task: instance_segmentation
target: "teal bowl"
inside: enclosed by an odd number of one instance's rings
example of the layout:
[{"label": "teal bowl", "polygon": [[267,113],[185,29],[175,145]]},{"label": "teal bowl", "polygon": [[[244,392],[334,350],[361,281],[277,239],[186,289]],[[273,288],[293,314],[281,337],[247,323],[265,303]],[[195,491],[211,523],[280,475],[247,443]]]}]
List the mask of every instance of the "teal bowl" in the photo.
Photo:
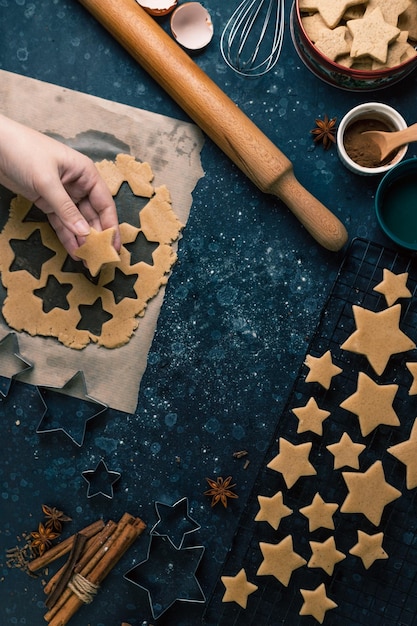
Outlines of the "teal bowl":
[{"label": "teal bowl", "polygon": [[389,238],[398,245],[409,250],[417,251],[417,157],[403,161],[387,172],[380,182],[376,192],[375,203],[376,216],[380,227]]}]

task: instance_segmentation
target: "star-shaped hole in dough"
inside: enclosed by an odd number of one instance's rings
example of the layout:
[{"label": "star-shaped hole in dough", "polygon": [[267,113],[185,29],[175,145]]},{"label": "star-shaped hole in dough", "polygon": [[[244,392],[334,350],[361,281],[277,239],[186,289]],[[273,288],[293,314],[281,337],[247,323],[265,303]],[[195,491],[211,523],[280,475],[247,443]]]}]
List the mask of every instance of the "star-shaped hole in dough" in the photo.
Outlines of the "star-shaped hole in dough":
[{"label": "star-shaped hole in dough", "polygon": [[301,407],[293,408],[292,411],[298,420],[297,434],[309,431],[321,436],[323,433],[323,422],[330,416],[330,412],[320,408],[316,402],[315,398],[311,397],[305,406]]},{"label": "star-shaped hole in dough", "polygon": [[293,510],[284,504],[283,499],[283,495],[281,491],[279,491],[274,496],[270,497],[259,495],[257,496],[260,508],[254,519],[259,522],[264,521],[269,523],[271,527],[277,530],[282,519],[292,514]]},{"label": "star-shaped hole in dough", "polygon": [[352,306],[356,329],[341,346],[342,349],[358,354],[365,355],[376,374],[381,375],[384,371],[391,356],[415,348],[415,344],[399,327],[401,311],[401,304],[396,304],[380,312],[374,312],[356,305]]},{"label": "star-shaped hole in dough", "polygon": [[387,559],[388,555],[383,548],[382,544],[385,533],[381,532],[371,535],[364,532],[365,531],[358,530],[358,541],[349,551],[349,553],[360,558],[362,561],[365,569],[369,569],[372,564],[377,560],[383,559]]},{"label": "star-shaped hole in dough", "polygon": [[406,466],[406,485],[409,490],[417,487],[417,418],[412,427],[409,439],[388,448],[387,451]]},{"label": "star-shaped hole in dough", "polygon": [[313,568],[319,568],[325,571],[327,574],[332,575],[336,564],[346,558],[345,554],[338,550],[337,550],[334,537],[332,536],[323,542],[309,541],[312,554],[307,564],[308,567]]},{"label": "star-shaped hole in dough", "polygon": [[299,614],[304,616],[311,615],[322,625],[327,611],[338,607],[338,605],[327,596],[324,583],[321,583],[317,588],[312,590],[304,589],[300,589],[304,602],[300,610]]},{"label": "star-shaped hole in dough", "polygon": [[417,362],[407,362],[406,365],[407,368],[410,372],[413,378],[412,383],[409,389],[409,395],[416,395],[417,393]]},{"label": "star-shaped hole in dough", "polygon": [[338,503],[333,503],[325,502],[319,493],[316,493],[310,505],[304,507],[299,509],[299,512],[309,520],[309,531],[312,532],[320,528],[325,528],[333,530],[335,527],[333,519],[334,514],[338,508]]},{"label": "star-shaped hole in dough", "polygon": [[329,28],[332,29],[339,23],[347,9],[352,6],[363,4],[364,0],[299,0],[299,7],[301,11],[311,12],[317,10]]},{"label": "star-shaped hole in dough", "polygon": [[312,382],[316,382],[326,389],[330,388],[331,381],[334,376],[336,376],[342,372],[343,369],[334,364],[330,350],[329,350],[320,357],[316,357],[312,355],[307,355],[304,363],[310,369],[306,377],[305,381],[309,383]]},{"label": "star-shaped hole in dough", "polygon": [[258,543],[263,556],[263,560],[257,572],[257,576],[268,575],[272,575],[287,588],[293,571],[305,565],[307,561],[301,556],[294,551],[292,536],[288,534],[282,541],[277,544],[273,544],[262,542]]},{"label": "star-shaped hole in dough", "polygon": [[385,22],[383,15],[380,8],[376,7],[373,11],[361,18],[347,21],[347,26],[353,38],[350,52],[350,56],[354,58],[359,58],[368,55],[380,63],[385,63],[387,59],[389,44],[397,38],[400,33],[400,29]]},{"label": "star-shaped hole in dough", "polygon": [[348,489],[348,494],[340,509],[344,513],[362,513],[373,525],[378,526],[381,520],[385,507],[386,506],[397,499],[402,495],[400,491],[386,482],[382,462],[378,459],[366,472],[341,472]]},{"label": "star-shaped hole in dough", "polygon": [[[408,272],[399,274],[395,274],[388,269],[384,268],[383,271],[383,280],[374,287],[374,290],[384,295],[387,305],[391,306],[400,298],[410,298],[412,295],[406,284],[408,279]],[[388,1],[392,4],[391,0]]]},{"label": "star-shaped hole in dough", "polygon": [[312,443],[308,442],[296,445],[293,444],[281,437],[279,440],[279,452],[267,465],[268,468],[273,470],[282,474],[287,487],[290,488],[295,484],[300,477],[316,475],[317,473],[314,467],[309,460],[309,455],[312,447]]},{"label": "star-shaped hole in dough", "polygon": [[344,467],[349,467],[353,469],[359,469],[359,456],[367,446],[364,444],[353,442],[348,433],[344,432],[339,441],[339,442],[332,444],[326,446],[327,450],[334,456],[334,470]]},{"label": "star-shaped hole in dough", "polygon": [[245,609],[247,606],[248,596],[253,593],[258,589],[258,586],[248,581],[245,569],[243,567],[236,576],[221,576],[221,580],[226,589],[221,602],[235,602]]},{"label": "star-shaped hole in dough", "polygon": [[91,227],[90,232],[87,236],[85,243],[75,250],[74,254],[80,259],[84,260],[90,272],[93,277],[97,276],[104,264],[112,263],[120,263],[120,258],[113,244],[115,232],[115,228],[109,228],[99,232]]},{"label": "star-shaped hole in dough", "polygon": [[109,499],[113,499],[113,485],[119,480],[121,475],[120,472],[110,471],[107,466],[104,460],[100,459],[95,469],[83,471],[82,476],[88,484],[87,497],[90,498],[101,494]]},{"label": "star-shaped hole in dough", "polygon": [[364,437],[373,431],[378,425],[399,426],[400,422],[396,413],[393,407],[393,402],[399,386],[395,384],[390,384],[380,385],[375,382],[363,372],[359,372],[358,379],[357,390],[350,396],[340,404],[341,408],[351,412],[358,417],[361,432]]}]

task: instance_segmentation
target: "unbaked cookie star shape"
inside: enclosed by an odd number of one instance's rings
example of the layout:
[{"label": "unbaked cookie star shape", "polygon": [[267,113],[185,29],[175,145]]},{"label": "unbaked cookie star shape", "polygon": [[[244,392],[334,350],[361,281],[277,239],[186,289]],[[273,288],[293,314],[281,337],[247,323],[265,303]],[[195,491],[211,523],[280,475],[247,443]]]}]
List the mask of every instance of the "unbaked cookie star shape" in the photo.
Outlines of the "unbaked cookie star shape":
[{"label": "unbaked cookie star shape", "polygon": [[[374,287],[374,291],[383,294],[386,300],[388,306],[392,306],[399,298],[410,298],[412,294],[406,285],[408,277],[408,273],[407,272],[399,274],[394,273],[388,269],[384,268],[383,271],[383,280]],[[392,4],[392,0],[388,1]]]},{"label": "unbaked cookie star shape", "polygon": [[364,437],[373,431],[379,425],[399,426],[400,422],[396,413],[393,407],[393,402],[399,386],[395,384],[390,384],[380,385],[375,382],[363,372],[359,372],[358,379],[357,390],[350,396],[340,404],[341,408],[349,411],[358,417],[361,432]]},{"label": "unbaked cookie star shape", "polygon": [[410,372],[413,378],[412,384],[411,385],[409,389],[409,395],[416,395],[417,393],[417,362],[407,362],[406,365],[407,368]]},{"label": "unbaked cookie star shape", "polygon": [[321,583],[317,588],[312,590],[304,589],[300,589],[304,602],[300,610],[299,614],[304,616],[309,615],[313,616],[321,625],[324,620],[326,612],[331,609],[337,608],[337,604],[329,598],[327,597],[326,590],[324,583]]},{"label": "unbaked cookie star shape", "polygon": [[382,463],[379,459],[365,472],[341,472],[348,489],[348,494],[340,509],[344,513],[361,513],[372,523],[376,526],[379,525],[385,506],[397,499],[401,496],[401,492],[390,484],[386,482]]},{"label": "unbaked cookie star shape", "polygon": [[374,312],[356,305],[352,306],[356,329],[341,346],[342,349],[366,356],[371,366],[378,375],[382,374],[391,356],[415,348],[415,344],[399,327],[401,308],[401,304],[396,304],[380,312]]},{"label": "unbaked cookie star shape", "polygon": [[384,19],[381,9],[377,6],[373,11],[367,14],[362,18],[347,21],[347,26],[353,38],[350,52],[350,56],[354,58],[359,58],[367,55],[381,63],[385,63],[387,58],[389,44],[397,38],[400,33],[400,29],[387,23]]},{"label": "unbaked cookie star shape", "polygon": [[299,7],[301,11],[306,11],[308,12],[317,10],[329,28],[332,29],[339,23],[347,9],[352,6],[363,4],[364,0],[299,0]]},{"label": "unbaked cookie star shape", "polygon": [[326,446],[327,450],[334,456],[334,470],[344,467],[349,467],[353,469],[359,469],[359,455],[362,453],[366,446],[363,444],[353,442],[348,433],[344,432],[339,441],[339,442],[332,444]]},{"label": "unbaked cookie star shape", "polygon": [[304,507],[299,509],[299,512],[309,520],[309,531],[312,532],[320,528],[325,528],[333,530],[335,528],[333,518],[334,514],[338,508],[338,503],[333,503],[325,502],[319,493],[316,493],[310,505]]},{"label": "unbaked cookie star shape", "polygon": [[330,412],[319,407],[315,399],[311,397],[305,406],[301,407],[293,408],[292,411],[299,421],[297,429],[297,433],[301,433],[310,431],[321,436],[323,433],[323,422],[329,417]]},{"label": "unbaked cookie star shape", "polygon": [[263,560],[257,572],[257,576],[266,575],[272,575],[287,588],[293,571],[305,565],[307,561],[294,551],[292,536],[288,535],[282,541],[277,544],[273,544],[260,542],[259,546],[263,555]]},{"label": "unbaked cookie star shape", "polygon": [[384,536],[383,532],[375,533],[377,534],[370,535],[358,529],[358,541],[349,551],[349,553],[360,558],[362,561],[365,569],[369,569],[372,564],[377,560],[382,559],[387,559],[388,555],[383,548],[382,544]]},{"label": "unbaked cookie star shape", "polygon": [[258,589],[258,586],[248,581],[245,569],[243,568],[234,576],[222,576],[221,580],[226,589],[221,602],[235,602],[245,609],[246,609],[247,605],[248,596],[253,593]]},{"label": "unbaked cookie star shape", "polygon": [[330,388],[331,381],[333,377],[341,373],[342,369],[333,363],[331,352],[329,350],[320,357],[316,357],[311,355],[307,355],[304,363],[310,369],[305,379],[306,383],[316,382],[326,389]]},{"label": "unbaked cookie star shape", "polygon": [[313,568],[319,568],[324,570],[327,574],[332,575],[336,564],[346,558],[345,554],[338,550],[337,550],[334,537],[332,536],[323,542],[309,541],[312,554],[307,564],[308,567]]},{"label": "unbaked cookie star shape", "polygon": [[270,497],[259,495],[257,496],[260,508],[255,518],[255,521],[263,521],[267,522],[276,530],[277,530],[282,519],[292,514],[292,509],[285,505],[283,501],[283,495],[281,491],[279,491],[274,496]]},{"label": "unbaked cookie star shape", "polygon": [[273,470],[282,474],[287,488],[291,488],[301,476],[307,476],[316,475],[317,473],[314,467],[309,460],[309,456],[312,446],[311,442],[295,445],[283,438],[279,438],[279,452],[267,465],[268,468]]},{"label": "unbaked cookie star shape", "polygon": [[87,236],[85,243],[75,250],[74,254],[80,259],[84,260],[90,272],[93,277],[97,276],[103,265],[110,263],[116,263],[120,262],[119,256],[113,245],[115,230],[114,228],[106,229],[100,232],[91,227],[90,232]]},{"label": "unbaked cookie star shape", "polygon": [[417,487],[417,418],[413,424],[409,439],[388,448],[387,451],[406,466],[406,485],[409,490]]}]

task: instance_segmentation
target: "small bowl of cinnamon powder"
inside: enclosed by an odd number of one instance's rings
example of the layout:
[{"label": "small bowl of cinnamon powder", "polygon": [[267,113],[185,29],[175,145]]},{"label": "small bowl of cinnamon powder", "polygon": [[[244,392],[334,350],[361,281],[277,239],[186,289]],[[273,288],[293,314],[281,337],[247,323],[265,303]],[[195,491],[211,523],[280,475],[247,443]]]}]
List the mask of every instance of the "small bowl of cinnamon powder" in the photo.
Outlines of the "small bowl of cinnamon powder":
[{"label": "small bowl of cinnamon powder", "polygon": [[401,130],[407,127],[407,123],[400,113],[388,105],[376,101],[359,105],[350,110],[342,119],[339,125],[337,135],[337,150],[342,163],[352,172],[362,175],[376,175],[383,174],[399,163],[405,156],[408,146],[404,146],[389,155],[385,160],[381,162],[378,146],[363,133],[370,130],[379,130],[389,132]]}]

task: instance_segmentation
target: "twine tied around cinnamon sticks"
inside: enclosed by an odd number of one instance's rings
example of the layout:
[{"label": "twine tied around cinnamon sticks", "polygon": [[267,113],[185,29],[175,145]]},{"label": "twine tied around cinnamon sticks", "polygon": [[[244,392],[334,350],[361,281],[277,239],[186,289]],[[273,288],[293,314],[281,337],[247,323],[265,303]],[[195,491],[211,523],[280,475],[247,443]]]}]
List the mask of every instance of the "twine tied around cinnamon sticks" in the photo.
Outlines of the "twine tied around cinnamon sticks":
[{"label": "twine tied around cinnamon sticks", "polygon": [[99,520],[76,534],[47,551],[43,556],[35,559],[29,564],[29,569],[33,572],[44,567],[65,554],[70,553],[67,561],[48,582],[44,589],[47,596],[45,604],[49,611],[43,616],[50,626],[65,626],[71,618],[83,604],[92,602],[100,587],[100,584],[135,540],[145,529],[147,525],[139,518],[125,513],[117,523],[111,520],[105,524],[103,520]]}]

